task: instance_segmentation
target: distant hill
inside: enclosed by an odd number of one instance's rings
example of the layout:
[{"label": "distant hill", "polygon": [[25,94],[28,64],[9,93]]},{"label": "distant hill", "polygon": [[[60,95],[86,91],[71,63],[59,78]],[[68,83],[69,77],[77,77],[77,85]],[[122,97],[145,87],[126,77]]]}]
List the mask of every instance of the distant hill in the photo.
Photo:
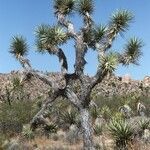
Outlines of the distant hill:
[{"label": "distant hill", "polygon": [[[122,95],[131,93],[135,92],[136,93],[150,96],[150,76],[146,76],[143,80],[134,80],[128,75],[124,75],[126,76],[120,77],[112,76],[112,77],[108,79],[108,77],[101,83],[97,85],[93,91],[93,94],[96,95],[101,95],[111,97],[109,96],[118,95]],[[24,84],[24,88],[26,92],[30,95],[31,99],[34,99],[40,96],[44,96],[44,97],[50,92],[51,88],[38,79],[34,78],[31,79],[33,80],[28,81]],[[17,72],[19,71],[12,71],[11,73],[5,74],[0,73],[0,96],[4,94],[5,94],[6,85],[7,86],[9,86],[10,81],[14,80],[12,79],[18,77],[21,75]],[[61,79],[59,73],[47,73],[48,75],[53,77],[56,81],[60,83],[60,86],[64,85],[63,84],[63,79]],[[90,80],[93,78],[91,77],[86,76],[84,77]]]}]

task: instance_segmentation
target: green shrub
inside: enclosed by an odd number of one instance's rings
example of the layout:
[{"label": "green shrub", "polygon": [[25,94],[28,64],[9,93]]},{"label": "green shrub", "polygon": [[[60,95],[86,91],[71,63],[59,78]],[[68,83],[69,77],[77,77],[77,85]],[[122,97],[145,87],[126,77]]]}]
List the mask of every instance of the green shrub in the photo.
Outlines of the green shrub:
[{"label": "green shrub", "polygon": [[121,149],[126,149],[128,144],[132,139],[133,135],[133,131],[130,126],[125,122],[127,121],[121,120],[112,120],[109,125],[108,128],[110,132],[110,133],[113,137],[115,141],[116,145],[118,149],[123,148]]},{"label": "green shrub", "polygon": [[111,113],[112,113],[108,106],[104,105],[106,106],[103,106],[100,113],[103,117],[105,120],[109,120],[111,117]]},{"label": "green shrub", "polygon": [[45,124],[43,128],[45,132],[51,134],[52,133],[56,133],[58,129],[57,125],[56,124],[51,122],[52,123],[50,123],[46,125]]},{"label": "green shrub", "polygon": [[139,125],[143,132],[145,129],[150,129],[150,120],[148,119],[143,119],[141,120],[140,120],[138,124],[139,124]]},{"label": "green shrub", "polygon": [[90,109],[90,113],[93,120],[94,120],[99,117],[100,113],[100,111],[97,107],[93,107]]},{"label": "green shrub", "polygon": [[33,106],[34,102],[27,100],[28,101],[22,100],[24,101],[17,101],[17,100],[12,102],[11,106],[7,103],[2,103],[0,106],[0,132],[6,133],[8,134],[12,132],[21,132],[24,123],[25,124],[26,124],[30,122],[33,116],[34,116],[37,111],[37,109],[33,108]]},{"label": "green shrub", "polygon": [[71,110],[63,111],[61,114],[61,118],[64,124],[70,124],[68,125],[76,124],[77,123],[77,119],[78,115],[76,111],[73,109],[69,109]]}]

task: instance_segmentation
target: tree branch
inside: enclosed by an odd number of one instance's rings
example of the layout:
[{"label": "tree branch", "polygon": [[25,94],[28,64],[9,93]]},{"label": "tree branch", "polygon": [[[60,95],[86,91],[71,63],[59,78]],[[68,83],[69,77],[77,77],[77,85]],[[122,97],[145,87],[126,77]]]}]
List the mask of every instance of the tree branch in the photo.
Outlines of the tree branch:
[{"label": "tree branch", "polygon": [[110,48],[112,45],[112,44],[115,39],[117,35],[116,27],[115,26],[111,26],[109,27],[108,27],[104,35],[101,40],[97,43],[96,42],[95,46],[98,51],[98,55],[99,59],[100,59],[105,56],[105,54],[106,50]]},{"label": "tree branch", "polygon": [[63,96],[64,94],[64,90],[59,89],[53,93],[51,97],[50,95],[45,101],[42,106],[42,107],[38,113],[34,116],[30,123],[31,124],[31,128],[34,129],[38,126],[36,125],[45,124],[46,123],[44,113],[47,109],[51,107],[53,102],[60,96]]},{"label": "tree branch", "polygon": [[77,33],[75,32],[74,25],[70,22],[72,21],[67,20],[64,14],[63,14],[59,12],[56,13],[58,21],[61,25],[62,25],[67,28],[68,34],[69,35],[75,39],[77,38]]},{"label": "tree branch", "polygon": [[67,59],[62,49],[60,48],[58,48],[55,46],[56,47],[52,46],[54,47],[50,47],[46,50],[48,50],[49,54],[53,54],[57,56],[58,56],[59,60],[59,61],[61,64],[61,72],[65,74],[65,72],[66,74],[68,70],[68,66]]},{"label": "tree branch", "polygon": [[78,37],[76,41],[75,47],[76,49],[76,58],[74,68],[75,66],[75,73],[80,76],[81,75],[83,74],[85,63],[86,65],[85,55],[87,51],[87,47],[84,42],[83,39],[84,41],[83,36],[83,34],[81,33]]},{"label": "tree branch", "polygon": [[31,69],[31,66],[29,60],[26,58],[25,58],[19,54],[16,56],[20,63],[24,69]]},{"label": "tree branch", "polygon": [[79,109],[82,107],[81,102],[76,94],[70,89],[69,85],[68,85],[65,90],[64,94],[67,99],[76,107]]}]

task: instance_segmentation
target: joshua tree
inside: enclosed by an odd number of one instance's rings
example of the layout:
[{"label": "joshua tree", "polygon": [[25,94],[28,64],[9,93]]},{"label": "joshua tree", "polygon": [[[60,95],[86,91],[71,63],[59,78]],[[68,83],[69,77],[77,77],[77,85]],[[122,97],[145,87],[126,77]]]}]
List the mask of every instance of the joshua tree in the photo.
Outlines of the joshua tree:
[{"label": "joshua tree", "polygon": [[[22,65],[24,69],[23,74],[33,76],[38,78],[51,87],[52,87],[53,91],[51,94],[44,102],[41,109],[31,121],[31,127],[32,127],[41,122],[44,122],[44,112],[47,108],[51,106],[53,101],[54,101],[59,97],[64,97],[68,99],[78,110],[81,117],[81,124],[83,132],[84,149],[89,150],[94,149],[92,138],[92,130],[90,116],[89,112],[90,100],[91,102],[90,95],[92,90],[97,84],[101,83],[108,74],[110,75],[116,69],[119,64],[125,65],[134,64],[138,64],[139,57],[141,56],[141,49],[143,45],[141,40],[135,37],[129,40],[122,50],[124,50],[122,53],[116,52],[110,50],[113,43],[117,36],[126,32],[133,17],[129,11],[125,10],[118,10],[111,16],[110,20],[106,26],[96,25],[92,18],[92,14],[94,10],[94,0],[54,0],[54,5],[55,15],[57,19],[56,25],[52,26],[48,25],[41,25],[37,27],[36,32],[36,45],[39,52],[47,52],[48,54],[57,56],[60,62],[61,68],[60,77],[64,78],[65,84],[61,87],[55,79],[45,74],[34,70],[26,56],[28,49],[27,43],[25,39],[21,36],[17,36],[13,37],[10,51]],[[87,78],[84,74],[84,68],[86,64],[85,55],[90,48],[97,51],[99,63],[96,74],[92,77]],[[73,39],[75,44],[74,43],[75,56],[74,73],[68,73],[68,62],[63,50],[60,46],[67,42],[69,39]],[[80,29],[76,29],[73,22],[72,23],[69,15],[73,13],[78,13],[82,17],[83,21],[83,25]],[[80,90],[76,92],[73,88],[73,83],[77,81],[80,82]]]}]

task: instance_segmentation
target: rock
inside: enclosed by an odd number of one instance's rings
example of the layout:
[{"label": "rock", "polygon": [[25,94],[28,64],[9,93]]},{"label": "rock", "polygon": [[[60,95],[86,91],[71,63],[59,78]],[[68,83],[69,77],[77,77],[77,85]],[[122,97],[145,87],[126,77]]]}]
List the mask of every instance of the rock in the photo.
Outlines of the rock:
[{"label": "rock", "polygon": [[145,129],[144,131],[143,138],[145,142],[150,142],[150,130],[149,129]]},{"label": "rock", "polygon": [[94,123],[95,126],[101,126],[105,124],[106,123],[105,119],[101,118],[103,117],[100,117],[96,118],[96,119]]},{"label": "rock", "polygon": [[143,87],[150,87],[150,76],[146,76],[143,81]]}]

